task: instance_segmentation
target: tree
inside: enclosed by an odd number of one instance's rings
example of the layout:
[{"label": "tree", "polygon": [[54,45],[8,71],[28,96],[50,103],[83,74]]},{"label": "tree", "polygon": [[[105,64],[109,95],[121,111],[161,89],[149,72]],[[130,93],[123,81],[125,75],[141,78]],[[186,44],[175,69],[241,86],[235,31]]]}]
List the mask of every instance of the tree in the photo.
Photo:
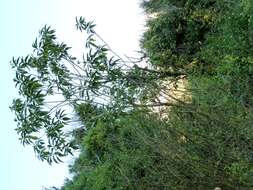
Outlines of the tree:
[{"label": "tree", "polygon": [[[11,60],[13,67],[16,71],[16,76],[14,80],[22,98],[15,99],[11,108],[15,113],[18,126],[16,130],[20,136],[21,141],[24,145],[31,144],[35,152],[41,160],[47,160],[49,163],[62,161],[59,158],[71,153],[75,146],[71,141],[70,136],[64,130],[64,126],[71,122],[64,109],[68,106],[75,108],[81,103],[85,103],[115,111],[127,109],[132,109],[133,107],[144,106],[137,103],[141,101],[143,95],[147,96],[145,89],[151,86],[157,86],[158,81],[167,78],[177,78],[186,74],[179,71],[155,70],[151,68],[144,68],[140,67],[128,57],[128,61],[124,60],[113,51],[109,47],[94,30],[95,24],[92,22],[87,22],[82,17],[77,20],[77,27],[81,32],[86,31],[88,35],[86,43],[87,52],[81,61],[76,58],[69,55],[68,51],[70,47],[63,43],[58,43],[56,39],[55,32],[48,26],[43,27],[38,38],[33,44],[34,52],[30,55]],[[97,40],[102,41],[103,45],[98,45]],[[113,56],[109,57],[108,52]],[[54,97],[58,97],[56,101]],[[153,106],[152,104],[147,106]]]},{"label": "tree", "polygon": [[[122,58],[113,51],[95,31],[93,22],[87,22],[82,18],[77,19],[77,28],[82,31],[86,31],[88,35],[86,45],[88,52],[81,61],[68,54],[68,46],[57,43],[53,30],[46,26],[42,29],[40,38],[34,43],[35,53],[25,58],[13,59],[13,65],[17,72],[15,80],[22,98],[15,100],[12,107],[19,125],[17,129],[24,144],[32,144],[40,158],[49,162],[57,161],[75,148],[79,148],[80,154],[71,167],[73,178],[67,181],[61,190],[138,189],[200,189],[252,189],[252,147],[253,141],[252,130],[253,108],[252,90],[252,13],[253,3],[249,0],[232,1],[222,0],[184,0],[180,1],[168,0],[149,1],[142,3],[147,13],[156,13],[156,17],[150,19],[147,23],[148,28],[141,41],[144,55],[140,59]],[[68,137],[63,127],[73,121],[63,112],[65,104],[72,106],[82,122],[80,129],[76,127]],[[188,81],[182,92],[189,94],[186,100],[170,94],[170,90],[181,91],[178,85],[183,79]],[[63,99],[50,106],[48,99],[59,93]],[[165,108],[162,115],[154,111],[156,106]],[[146,67],[138,67],[138,62],[144,60],[148,62]],[[46,135],[40,137],[44,130]],[[169,96],[165,102],[161,100]]]}]

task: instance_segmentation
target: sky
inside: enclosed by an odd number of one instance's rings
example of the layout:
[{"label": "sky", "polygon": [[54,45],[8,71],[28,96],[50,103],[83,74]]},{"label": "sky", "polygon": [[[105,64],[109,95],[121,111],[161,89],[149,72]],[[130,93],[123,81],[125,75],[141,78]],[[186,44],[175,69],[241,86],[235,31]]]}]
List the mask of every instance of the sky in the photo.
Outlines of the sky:
[{"label": "sky", "polygon": [[10,61],[12,57],[24,56],[32,52],[32,44],[38,35],[38,31],[46,24],[52,26],[56,31],[59,41],[63,41],[69,46],[73,47],[71,51],[74,56],[80,56],[81,52],[84,47],[84,39],[81,33],[75,30],[75,16],[82,16],[89,20],[94,20],[97,25],[96,30],[110,46],[115,51],[121,55],[135,56],[135,51],[139,50],[139,40],[144,30],[145,20],[142,9],[139,6],[139,0],[0,0],[0,21],[1,25],[0,32],[0,83],[1,87],[0,108],[0,117],[1,121],[0,134],[1,151],[0,160],[0,189],[7,190],[41,190],[43,186],[47,187],[52,186],[61,186],[68,175],[68,164],[72,162],[74,158],[69,158],[62,164],[55,164],[51,166],[44,162],[39,161],[34,154],[32,148],[28,147],[23,147],[18,140],[18,136],[15,131],[14,115],[8,110],[13,98],[17,97],[17,91],[14,87],[13,78],[13,71],[11,70]]}]

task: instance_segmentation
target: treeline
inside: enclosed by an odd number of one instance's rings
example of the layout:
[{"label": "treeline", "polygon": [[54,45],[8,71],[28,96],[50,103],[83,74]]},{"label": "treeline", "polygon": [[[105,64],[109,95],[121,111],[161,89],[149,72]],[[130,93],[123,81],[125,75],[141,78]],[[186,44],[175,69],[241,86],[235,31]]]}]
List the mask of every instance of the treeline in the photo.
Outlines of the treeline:
[{"label": "treeline", "polygon": [[[90,190],[119,189],[130,190],[134,189],[181,190],[212,190],[219,188],[223,190],[249,190],[253,189],[253,70],[253,1],[249,0],[148,0],[141,4],[150,18],[147,23],[147,29],[141,41],[142,51],[142,59],[129,59],[129,63],[116,55],[110,59],[108,53],[112,51],[106,44],[99,46],[93,23],[86,22],[81,17],[77,22],[77,28],[90,34],[86,47],[92,49],[85,60],[80,62],[86,66],[73,75],[66,67],[57,65],[63,58],[72,64],[76,60],[68,55],[66,47],[55,43],[49,29],[42,32],[42,41],[46,39],[41,54],[29,57],[26,64],[16,64],[16,68],[28,68],[44,69],[41,63],[48,62],[44,66],[52,69],[32,80],[40,84],[48,73],[57,77],[50,81],[46,89],[53,94],[53,89],[50,85],[58,80],[58,91],[62,92],[66,102],[73,106],[83,125],[72,131],[73,138],[69,141],[65,138],[61,129],[70,119],[56,109],[54,122],[59,121],[54,129],[53,122],[43,125],[47,129],[47,125],[52,125],[47,135],[49,139],[44,148],[43,142],[32,134],[42,128],[41,123],[45,123],[53,118],[52,108],[39,118],[31,118],[32,111],[28,111],[31,115],[24,115],[22,109],[26,109],[24,103],[15,101],[12,108],[18,116],[22,137],[36,148],[36,143],[40,142],[42,148],[37,151],[40,158],[51,162],[59,160],[74,148],[78,148],[81,153],[69,169],[74,178],[67,180],[61,190]],[[40,126],[33,130],[23,126],[26,116],[28,121],[37,121]],[[22,101],[28,102],[34,94],[38,94],[40,86],[33,91],[26,90],[22,95],[30,98]],[[37,109],[45,104],[44,100],[29,102]],[[149,64],[144,68],[137,64],[144,60]],[[28,82],[18,77],[19,85]],[[85,83],[79,82],[76,88],[72,87],[81,79],[85,79]],[[80,96],[76,97],[78,91]],[[129,64],[133,65],[130,69]]]}]

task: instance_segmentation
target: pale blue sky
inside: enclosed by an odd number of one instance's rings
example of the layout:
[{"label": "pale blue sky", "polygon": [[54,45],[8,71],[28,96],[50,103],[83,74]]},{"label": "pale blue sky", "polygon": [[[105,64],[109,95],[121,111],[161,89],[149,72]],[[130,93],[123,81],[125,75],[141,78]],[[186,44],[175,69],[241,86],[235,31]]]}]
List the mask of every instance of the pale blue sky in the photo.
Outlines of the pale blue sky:
[{"label": "pale blue sky", "polygon": [[8,108],[12,100],[17,94],[12,81],[12,73],[9,62],[13,56],[22,56],[30,53],[32,49],[31,45],[37,36],[40,28],[46,24],[50,25],[56,29],[59,39],[64,41],[70,46],[74,46],[72,53],[76,56],[80,55],[81,49],[83,47],[82,36],[75,29],[75,16],[83,16],[97,23],[97,31],[111,46],[114,49],[121,54],[133,54],[133,50],[138,50],[138,40],[143,31],[144,17],[138,4],[139,0],[40,0],[0,0],[0,21],[1,25],[0,36],[0,50],[1,54],[0,58],[1,68],[0,66],[1,102],[0,114],[1,118],[0,139],[1,146],[0,167],[0,189],[7,190],[41,190],[43,186],[60,186],[67,175],[67,165],[70,160],[63,164],[50,166],[46,163],[41,162],[36,159],[32,149],[27,147],[22,147],[14,130],[15,126],[12,114]]}]

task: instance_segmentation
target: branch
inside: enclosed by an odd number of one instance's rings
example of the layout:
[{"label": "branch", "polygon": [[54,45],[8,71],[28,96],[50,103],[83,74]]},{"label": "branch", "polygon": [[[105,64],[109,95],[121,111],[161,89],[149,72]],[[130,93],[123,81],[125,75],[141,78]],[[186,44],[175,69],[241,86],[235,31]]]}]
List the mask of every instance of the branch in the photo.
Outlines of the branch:
[{"label": "branch", "polygon": [[161,71],[149,69],[145,67],[145,68],[137,66],[136,64],[135,67],[146,72],[152,73],[160,75],[161,78],[170,77],[186,76],[187,74],[188,73],[181,72],[177,72],[165,71]]}]

